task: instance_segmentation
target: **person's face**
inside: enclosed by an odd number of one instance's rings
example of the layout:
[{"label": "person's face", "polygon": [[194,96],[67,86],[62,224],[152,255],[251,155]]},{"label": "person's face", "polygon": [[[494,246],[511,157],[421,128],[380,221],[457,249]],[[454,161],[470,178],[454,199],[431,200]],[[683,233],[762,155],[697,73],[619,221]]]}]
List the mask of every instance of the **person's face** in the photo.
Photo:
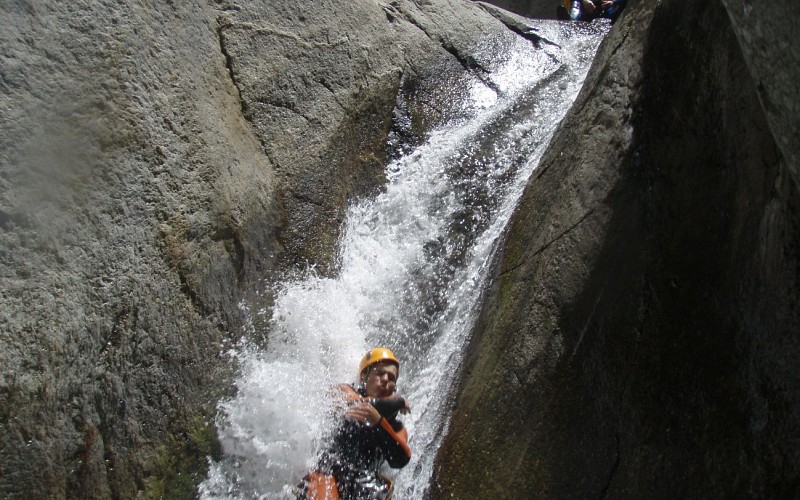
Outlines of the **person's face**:
[{"label": "person's face", "polygon": [[381,361],[372,366],[367,375],[366,382],[366,391],[367,397],[374,397],[378,398],[391,396],[396,391],[396,383],[398,375],[398,367],[393,363],[386,361]]}]

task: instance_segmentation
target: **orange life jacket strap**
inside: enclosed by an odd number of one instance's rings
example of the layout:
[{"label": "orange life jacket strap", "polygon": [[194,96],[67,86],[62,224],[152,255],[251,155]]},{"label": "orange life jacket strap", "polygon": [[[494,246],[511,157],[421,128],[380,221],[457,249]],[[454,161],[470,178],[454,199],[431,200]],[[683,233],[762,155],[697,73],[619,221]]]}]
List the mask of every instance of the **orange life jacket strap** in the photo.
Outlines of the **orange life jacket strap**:
[{"label": "orange life jacket strap", "polygon": [[309,500],[339,500],[337,483],[334,477],[316,471],[306,475],[306,498]]},{"label": "orange life jacket strap", "polygon": [[407,443],[408,435],[407,431],[404,427],[398,432],[395,431],[387,420],[387,419],[382,417],[379,422],[379,425],[401,446],[410,460],[411,455],[411,451]]}]

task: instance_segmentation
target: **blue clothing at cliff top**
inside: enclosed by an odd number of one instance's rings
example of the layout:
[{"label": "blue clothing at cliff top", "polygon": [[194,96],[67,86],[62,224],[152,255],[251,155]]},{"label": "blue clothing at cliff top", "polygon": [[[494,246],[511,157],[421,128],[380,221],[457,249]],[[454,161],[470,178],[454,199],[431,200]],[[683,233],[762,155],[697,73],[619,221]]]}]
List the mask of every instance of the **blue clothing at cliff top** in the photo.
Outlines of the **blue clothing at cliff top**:
[{"label": "blue clothing at cliff top", "polygon": [[615,21],[621,12],[625,4],[625,0],[571,0],[568,15],[571,20],[590,21],[597,18],[607,18]]}]

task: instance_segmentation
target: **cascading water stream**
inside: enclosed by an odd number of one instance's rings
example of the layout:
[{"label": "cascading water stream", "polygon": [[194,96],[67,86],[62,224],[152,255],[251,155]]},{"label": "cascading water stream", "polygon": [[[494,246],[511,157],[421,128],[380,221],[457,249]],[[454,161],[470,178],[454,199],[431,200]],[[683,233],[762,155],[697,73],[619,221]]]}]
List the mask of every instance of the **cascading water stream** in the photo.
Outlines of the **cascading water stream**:
[{"label": "cascading water stream", "polygon": [[422,498],[432,477],[434,457],[448,426],[448,397],[479,308],[494,249],[523,189],[555,129],[575,97],[607,25],[541,22],[537,33],[549,42],[536,49],[521,38],[502,54],[502,69],[490,75],[491,82],[475,81],[470,117],[433,133],[422,146],[388,166],[386,191],[349,209],[340,246],[340,271],[336,278],[309,277],[280,285],[271,317],[268,346],[260,350],[244,341],[232,351],[241,367],[236,396],[221,403],[218,427],[225,458],[210,465],[209,477],[199,488],[202,498],[292,498],[292,488],[313,465],[327,429],[331,428],[330,388],[340,382],[354,382],[358,360],[368,347],[382,345],[391,348],[402,361],[398,391],[410,401],[413,412],[402,419],[409,431],[413,461],[396,475],[395,499]]}]

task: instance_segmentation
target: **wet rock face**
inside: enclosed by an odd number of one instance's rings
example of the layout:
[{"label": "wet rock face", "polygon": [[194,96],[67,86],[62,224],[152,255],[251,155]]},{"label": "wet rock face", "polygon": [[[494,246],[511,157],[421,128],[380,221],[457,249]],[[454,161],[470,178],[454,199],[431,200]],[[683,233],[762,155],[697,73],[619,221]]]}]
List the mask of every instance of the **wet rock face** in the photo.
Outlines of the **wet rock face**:
[{"label": "wet rock face", "polygon": [[[241,95],[243,115],[251,122],[280,183],[277,195],[286,217],[277,234],[287,265],[294,267],[314,266],[324,274],[336,270],[333,253],[347,200],[373,193],[382,183],[387,155],[386,138],[398,118],[396,107],[398,94],[407,92],[413,112],[420,116],[417,134],[446,118],[426,116],[437,110],[450,114],[457,110],[445,97],[432,94],[449,78],[457,88],[466,68],[463,63],[482,37],[502,32],[501,24],[495,23],[475,4],[466,7],[455,2],[427,2],[418,7],[411,2],[376,3],[372,2],[302,3],[246,2],[228,7],[220,20],[220,39],[232,77]],[[484,67],[491,68],[491,59],[481,56]],[[426,104],[414,99],[424,93]]]},{"label": "wet rock face", "polygon": [[633,2],[605,41],[582,92],[529,185],[517,211],[467,359],[448,438],[438,456],[433,498],[468,492],[477,497],[568,498],[732,497],[795,498],[800,484],[800,464],[794,444],[800,434],[800,367],[797,363],[800,285],[797,280],[800,243],[797,179],[789,160],[796,153],[770,124],[793,119],[784,111],[765,106],[764,95],[792,93],[775,82],[797,80],[797,66],[770,66],[778,75],[762,75],[751,58],[757,48],[741,46],[743,39],[722,2]]},{"label": "wet rock face", "polygon": [[162,2],[148,5],[100,2],[4,2],[0,19],[0,306],[2,317],[0,336],[0,495],[27,498],[168,496],[190,497],[214,449],[212,418],[217,400],[229,387],[232,366],[223,353],[227,341],[240,338],[247,323],[241,304],[256,310],[269,304],[264,283],[276,274],[312,264],[331,272],[338,224],[348,201],[380,188],[387,136],[397,117],[397,95],[402,94],[410,138],[458,112],[457,99],[438,89],[459,89],[475,70],[466,61],[491,69],[491,60],[470,52],[483,35],[508,31],[476,4],[447,0],[378,2],[267,2]]}]

